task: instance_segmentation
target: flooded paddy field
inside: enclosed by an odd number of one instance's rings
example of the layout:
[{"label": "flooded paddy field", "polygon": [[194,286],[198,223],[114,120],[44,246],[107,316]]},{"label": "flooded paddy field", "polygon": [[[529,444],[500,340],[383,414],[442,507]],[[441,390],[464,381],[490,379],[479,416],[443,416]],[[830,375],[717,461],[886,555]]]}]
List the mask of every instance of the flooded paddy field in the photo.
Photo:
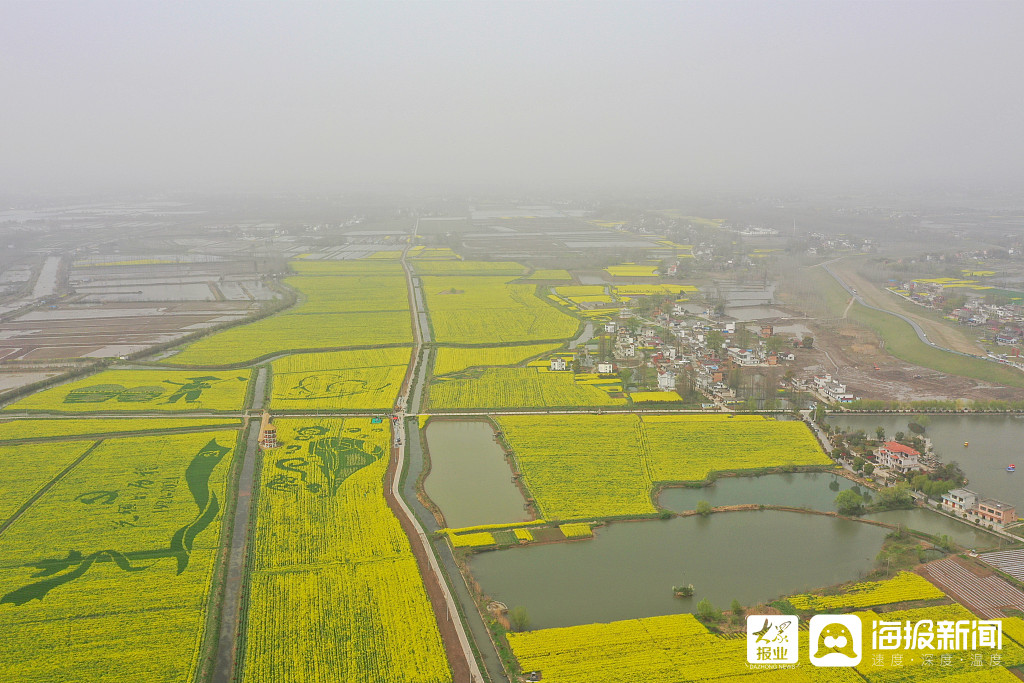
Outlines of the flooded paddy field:
[{"label": "flooded paddy field", "polygon": [[218,301],[214,302],[187,302],[158,305],[134,303],[100,304],[72,304],[32,311],[13,320],[0,323],[0,360],[45,360],[65,358],[118,356],[138,351],[148,346],[170,340],[190,332],[223,322],[240,319],[252,312],[251,302]]}]

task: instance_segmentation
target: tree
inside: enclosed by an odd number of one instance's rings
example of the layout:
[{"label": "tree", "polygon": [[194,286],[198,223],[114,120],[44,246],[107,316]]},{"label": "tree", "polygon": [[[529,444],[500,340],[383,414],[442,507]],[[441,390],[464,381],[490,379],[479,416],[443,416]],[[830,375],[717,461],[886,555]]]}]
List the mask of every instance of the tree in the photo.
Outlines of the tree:
[{"label": "tree", "polygon": [[734,623],[739,624],[742,619],[744,615],[744,609],[740,602],[736,599],[734,599],[731,604],[730,609],[732,613],[732,619]]},{"label": "tree", "polygon": [[805,335],[802,340],[802,344],[803,348],[812,348],[814,340],[812,336],[808,335]]},{"label": "tree", "polygon": [[513,631],[520,632],[528,630],[530,626],[530,620],[526,609],[522,606],[516,606],[511,609],[509,613],[509,620]]},{"label": "tree", "polygon": [[848,489],[840,492],[836,497],[835,504],[839,513],[843,515],[852,516],[863,514],[864,510],[864,498],[852,489]]},{"label": "tree", "polygon": [[864,474],[868,476],[872,475],[876,466],[870,462],[865,462],[863,470]]},{"label": "tree", "polygon": [[705,337],[707,346],[713,353],[717,354],[721,349],[724,342],[724,336],[721,332],[714,330],[707,333]]},{"label": "tree", "polygon": [[699,619],[706,622],[714,622],[721,619],[721,611],[714,607],[707,598],[703,598],[697,605],[697,614]]},{"label": "tree", "polygon": [[877,426],[876,431],[877,441],[883,441],[885,438],[885,429],[881,426]]},{"label": "tree", "polygon": [[710,503],[706,500],[698,500],[696,507],[696,512],[701,515],[706,517],[711,513],[712,507]]},{"label": "tree", "polygon": [[768,351],[772,353],[777,353],[784,349],[788,341],[783,337],[774,335],[766,339],[765,346]]},{"label": "tree", "polygon": [[902,482],[895,486],[884,488],[879,492],[876,507],[880,509],[895,509],[912,507],[913,503],[913,498],[910,493],[909,484]]},{"label": "tree", "polygon": [[853,468],[855,472],[861,472],[863,469],[866,462],[864,458],[858,456],[854,458],[853,464]]},{"label": "tree", "polygon": [[905,438],[905,433],[901,431],[897,431],[895,434],[895,440],[898,442],[902,442]]}]

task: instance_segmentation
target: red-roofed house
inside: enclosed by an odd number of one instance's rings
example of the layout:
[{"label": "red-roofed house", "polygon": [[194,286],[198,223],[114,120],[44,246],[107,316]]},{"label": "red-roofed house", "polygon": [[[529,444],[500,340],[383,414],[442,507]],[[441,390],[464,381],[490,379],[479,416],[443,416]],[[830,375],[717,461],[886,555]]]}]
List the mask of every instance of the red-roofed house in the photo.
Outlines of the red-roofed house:
[{"label": "red-roofed house", "polygon": [[904,473],[908,471],[921,469],[922,467],[919,461],[920,453],[914,449],[894,441],[887,441],[876,451],[876,462],[881,466],[897,472]]}]

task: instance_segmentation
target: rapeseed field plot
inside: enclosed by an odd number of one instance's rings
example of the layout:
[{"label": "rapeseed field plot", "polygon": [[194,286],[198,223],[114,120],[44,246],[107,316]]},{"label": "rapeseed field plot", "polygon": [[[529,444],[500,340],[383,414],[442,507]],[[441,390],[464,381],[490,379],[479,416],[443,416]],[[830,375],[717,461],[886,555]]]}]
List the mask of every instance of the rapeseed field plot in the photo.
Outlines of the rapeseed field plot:
[{"label": "rapeseed field plot", "polygon": [[281,448],[264,451],[252,561],[243,682],[311,681],[392,681],[396,683],[450,683],[451,674],[433,613],[408,540],[383,497],[383,477],[388,463],[391,434],[387,424],[374,424],[367,418],[309,420],[281,418],[276,421]]},{"label": "rapeseed field plot", "polygon": [[440,343],[483,344],[493,345],[507,342],[566,339],[576,335],[581,325],[580,321],[545,302],[535,294],[536,285],[510,284],[513,278],[481,276],[449,277],[428,276],[422,278],[423,286],[435,341]]},{"label": "rapeseed field plot", "polygon": [[[815,667],[807,658],[811,646],[806,629],[797,631],[799,662],[789,669],[751,671],[747,666],[746,639],[712,634],[691,614],[682,614],[507,634],[509,644],[523,671],[541,670],[545,683],[590,683],[594,681],[643,681],[647,683],[677,683],[681,681],[763,681],[775,683],[874,683],[932,681],[955,683],[962,681],[1009,682],[1015,679],[1007,669],[1024,661],[1024,651],[1015,643],[1004,638],[1000,665],[992,665],[990,655],[999,652],[992,648],[950,649],[940,653],[950,655],[948,662],[940,662],[939,652],[933,650],[931,666],[924,664],[922,654],[906,651],[900,664],[892,665],[891,650],[880,652],[885,664],[876,664],[871,646],[872,620],[975,619],[973,615],[957,604],[945,608],[930,608],[878,615],[871,612],[857,612],[863,623],[864,654],[858,667]],[[981,654],[983,663],[980,667],[974,665],[971,654]]]},{"label": "rapeseed field plot", "polygon": [[529,280],[538,280],[567,281],[572,279],[572,275],[567,270],[557,269],[538,269],[523,279]]},{"label": "rapeseed field plot", "polygon": [[434,375],[440,375],[461,372],[473,367],[516,365],[536,356],[554,351],[561,347],[561,344],[535,344],[531,345],[492,347],[438,347],[434,363]]},{"label": "rapeseed field plot", "polygon": [[237,419],[233,420],[226,418],[185,419],[179,418],[101,418],[49,419],[41,418],[15,419],[0,423],[0,442],[40,438],[93,435],[106,435],[129,432],[148,432],[170,430],[185,430],[218,426],[227,429],[239,429],[242,423]]},{"label": "rapeseed field plot", "polygon": [[512,275],[519,276],[526,272],[526,268],[520,264],[514,262],[484,261],[455,261],[449,260],[439,261],[417,260],[413,266],[415,272],[419,275],[482,275],[501,276]]},{"label": "rapeseed field plot", "polygon": [[349,275],[345,276],[308,276],[288,278],[284,281],[303,295],[305,299],[293,312],[297,314],[342,313],[368,311],[410,311],[405,275]]},{"label": "rapeseed field plot", "polygon": [[449,247],[435,248],[419,247],[410,248],[409,257],[420,260],[459,260],[461,257]]},{"label": "rapeseed field plot", "polygon": [[736,421],[737,417],[719,416],[715,419],[694,419],[689,416],[666,415],[662,416],[643,416],[649,447],[649,469],[653,480],[666,482],[703,480],[713,471],[753,469],[786,465],[833,465],[832,461],[827,457],[806,425],[798,421],[782,421],[755,416],[753,420]]},{"label": "rapeseed field plot", "polygon": [[301,275],[356,275],[360,274],[375,275],[404,275],[404,270],[400,263],[391,261],[371,260],[352,260],[330,261],[326,260],[312,261],[290,261],[289,265],[293,271]]},{"label": "rapeseed field plot", "polygon": [[576,285],[574,286],[559,286],[554,288],[555,293],[566,298],[570,298],[584,296],[598,296],[607,294],[606,287],[602,285]]},{"label": "rapeseed field plot", "polygon": [[163,362],[172,365],[189,365],[212,366],[243,363],[280,352],[393,344],[408,344],[413,341],[411,316],[408,311],[305,314],[286,312],[245,325],[235,327],[199,340]]},{"label": "rapeseed field plot", "polygon": [[0,634],[5,644],[0,653],[0,670],[20,681],[146,680],[151,681],[192,681],[197,665],[213,568],[220,545],[221,516],[227,470],[238,437],[235,431],[113,439],[101,442],[71,471],[44,494],[0,536],[0,551],[5,559],[0,572]]},{"label": "rapeseed field plot", "polygon": [[110,370],[65,384],[58,385],[28,396],[6,407],[7,411],[40,411],[60,413],[211,410],[216,411],[237,411],[243,408],[248,384],[252,371],[245,369],[220,371],[142,370]]},{"label": "rapeseed field plot", "polygon": [[0,481],[0,523],[7,521],[16,511],[47,483],[89,449],[95,442],[87,441],[34,444],[30,446],[19,445],[0,446],[0,460],[4,463],[5,475]]},{"label": "rapeseed field plot", "polygon": [[908,572],[899,572],[894,578],[882,581],[858,583],[844,589],[841,594],[824,596],[811,594],[792,595],[787,599],[798,610],[821,612],[833,612],[838,609],[868,607],[909,601],[938,599],[946,597],[944,593],[920,575]]},{"label": "rapeseed field plot", "polygon": [[650,497],[656,483],[702,480],[711,472],[790,465],[831,465],[803,423],[769,420],[759,416],[700,415],[693,416],[616,414],[612,415],[504,415],[496,418],[507,442],[514,452],[518,470],[546,520],[649,515],[657,511]]},{"label": "rapeseed field plot", "polygon": [[646,392],[633,392],[629,394],[629,398],[635,403],[664,402],[682,402],[682,397],[675,391],[648,391]]},{"label": "rapeseed field plot", "polygon": [[409,346],[371,350],[356,350],[308,354],[295,354],[272,362],[272,389],[270,408],[275,410],[337,409],[342,410],[389,410],[394,406],[409,364],[411,353]]},{"label": "rapeseed field plot", "polygon": [[614,293],[619,296],[660,295],[665,295],[685,293],[695,293],[699,291],[697,287],[687,285],[665,284],[631,284],[629,285],[617,285],[613,287]]},{"label": "rapeseed field plot", "polygon": [[530,415],[511,415],[498,417],[497,421],[507,443],[514,451],[516,464],[525,485],[535,499],[540,515],[547,520],[574,519],[654,514],[657,510],[651,500],[652,483],[648,474],[637,429],[638,421],[634,415],[617,414],[608,416],[585,415],[564,416]]},{"label": "rapeseed field plot", "polygon": [[520,368],[488,368],[483,370],[467,372],[465,377],[439,378],[429,385],[430,409],[570,407],[579,406],[605,406],[626,405],[626,399],[613,397],[599,385],[576,383],[572,372],[542,372],[536,367]]},{"label": "rapeseed field plot", "polygon": [[[403,275],[355,275],[289,277],[286,282],[301,293],[300,303],[289,310],[252,323],[231,328],[196,341],[163,362],[173,365],[192,365],[211,366],[244,363],[278,352],[411,343],[413,339],[406,284]],[[325,262],[294,262],[297,268]]]}]

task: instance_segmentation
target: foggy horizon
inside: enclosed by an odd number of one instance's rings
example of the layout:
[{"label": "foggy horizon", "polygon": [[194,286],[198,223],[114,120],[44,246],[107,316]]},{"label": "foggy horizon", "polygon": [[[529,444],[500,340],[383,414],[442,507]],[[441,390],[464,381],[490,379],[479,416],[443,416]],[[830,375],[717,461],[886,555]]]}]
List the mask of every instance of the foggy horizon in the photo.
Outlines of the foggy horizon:
[{"label": "foggy horizon", "polygon": [[455,3],[161,5],[122,3],[6,3],[0,25],[0,87],[6,103],[0,114],[0,181],[7,191],[32,193],[134,190],[205,191],[332,191],[355,187],[431,187],[482,186],[644,189],[691,191],[961,187],[1018,189],[1024,177],[1024,137],[1018,132],[1024,109],[1017,71],[1024,58],[1017,35],[1024,13],[1019,3]]}]

